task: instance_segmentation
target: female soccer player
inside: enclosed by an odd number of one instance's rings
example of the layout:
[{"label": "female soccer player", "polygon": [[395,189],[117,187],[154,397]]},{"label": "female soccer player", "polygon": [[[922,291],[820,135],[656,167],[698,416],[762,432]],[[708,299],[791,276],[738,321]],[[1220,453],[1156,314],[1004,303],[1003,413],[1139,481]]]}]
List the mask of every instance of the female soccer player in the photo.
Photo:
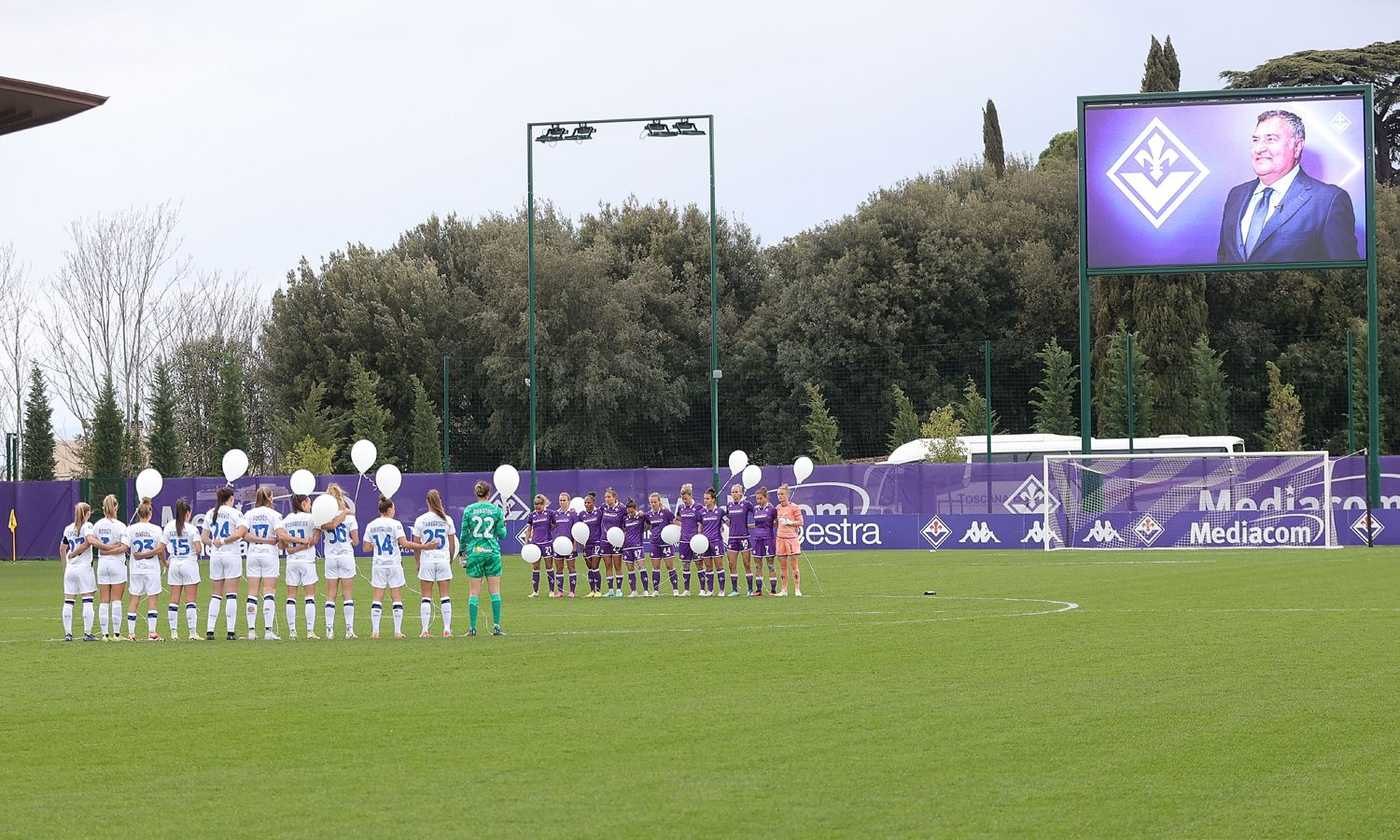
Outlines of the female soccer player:
[{"label": "female soccer player", "polygon": [[605,553],[605,541],[601,527],[602,515],[601,511],[596,505],[596,492],[590,491],[585,495],[584,510],[577,515],[577,520],[588,527],[589,533],[584,545],[584,552],[588,578],[589,592],[586,597],[593,598],[602,597],[602,575],[600,569],[601,560]]},{"label": "female soccer player", "polygon": [[206,639],[213,639],[221,601],[225,609],[226,639],[236,640],[236,604],[242,568],[243,538],[248,531],[241,512],[233,503],[234,491],[230,486],[217,490],[215,508],[207,514],[203,544],[210,547],[210,576],[213,586],[206,622]]},{"label": "female soccer player", "polygon": [[474,488],[477,501],[465,509],[462,516],[460,544],[463,548],[469,583],[469,636],[476,636],[481,583],[485,578],[491,603],[493,636],[504,635],[501,629],[501,609],[500,578],[502,569],[500,549],[500,541],[506,534],[504,511],[498,506],[487,502],[491,489],[486,481],[478,481]]},{"label": "female soccer player", "polygon": [[[680,488],[679,495],[680,501],[674,515],[680,526],[680,539],[678,550],[682,564],[684,587],[681,591],[681,596],[689,596],[691,583],[692,564],[696,559],[689,543],[692,536],[698,532],[700,514],[702,507],[694,500],[692,483],[685,483]],[[702,564],[698,564],[699,590],[702,594],[707,591],[707,575]]]},{"label": "female soccer player", "polygon": [[647,525],[651,533],[651,586],[650,597],[658,597],[661,583],[661,571],[663,563],[669,571],[673,597],[678,595],[678,580],[674,558],[674,547],[665,541],[662,536],[662,530],[674,520],[674,512],[663,506],[660,493],[652,492],[649,497],[650,508],[646,515]]},{"label": "female soccer player", "polygon": [[256,639],[259,594],[262,599],[264,640],[280,640],[275,631],[275,592],[280,574],[279,549],[284,542],[290,542],[290,538],[283,526],[283,518],[272,505],[272,496],[270,488],[262,487],[257,490],[255,507],[244,515],[245,529],[244,540],[247,544],[246,573],[248,584],[245,608],[247,627],[247,639]]},{"label": "female soccer player", "polygon": [[61,614],[65,641],[72,641],[73,608],[78,597],[82,598],[83,641],[95,641],[96,637],[92,633],[94,617],[94,596],[97,586],[92,564],[93,547],[92,526],[89,520],[91,509],[87,503],[79,502],[74,508],[74,522],[65,527],[59,547],[60,556],[62,560],[64,601]]},{"label": "female soccer player", "polygon": [[438,543],[430,541],[416,542],[408,539],[402,525],[395,517],[395,506],[389,498],[381,497],[378,504],[379,516],[365,528],[363,550],[373,554],[371,581],[372,590],[371,619],[372,639],[378,639],[382,608],[382,599],[386,588],[392,596],[394,639],[403,639],[402,626],[403,614],[402,591],[405,581],[402,563],[402,550],[416,551],[439,548]]},{"label": "female soccer player", "polygon": [[426,497],[427,510],[414,521],[413,532],[416,538],[423,541],[436,543],[441,547],[417,552],[417,576],[420,583],[420,638],[428,638],[430,633],[433,588],[436,583],[443,628],[442,636],[449,639],[452,635],[452,609],[450,590],[453,573],[451,562],[457,553],[457,535],[451,518],[447,513],[438,490],[430,489]]},{"label": "female soccer player", "polygon": [[559,598],[564,596],[565,568],[567,564],[569,589],[568,598],[575,598],[576,582],[575,557],[578,546],[573,541],[572,526],[577,520],[577,515],[570,507],[571,498],[569,493],[562,491],[559,495],[559,507],[551,513],[552,528],[550,534],[551,540],[563,536],[569,538],[571,550],[567,555],[559,556],[556,551],[554,560],[556,587],[551,597]]},{"label": "female soccer player", "polygon": [[646,519],[639,513],[636,503],[632,498],[626,501],[626,512],[623,525],[624,534],[623,561],[627,565],[630,588],[629,598],[639,597],[639,592],[637,574],[639,565],[642,579],[642,593],[647,589],[643,542],[646,525]]},{"label": "female soccer player", "polygon": [[791,501],[791,490],[784,484],[778,488],[779,503],[776,510],[778,526],[777,537],[777,553],[783,577],[782,587],[776,594],[780,597],[787,595],[790,570],[795,596],[801,597],[799,564],[800,558],[800,529],[803,523],[803,515],[801,509]]},{"label": "female soccer player", "polygon": [[98,558],[97,581],[99,591],[98,616],[103,640],[120,640],[123,609],[123,597],[128,577],[125,557],[128,551],[126,540],[126,526],[118,517],[118,503],[115,495],[106,495],[102,504],[104,516],[93,527],[92,533]]},{"label": "female soccer player", "polygon": [[548,592],[552,598],[555,588],[555,577],[552,563],[553,553],[550,535],[553,513],[546,509],[548,499],[542,494],[537,494],[533,500],[533,510],[526,519],[530,530],[530,544],[535,545],[540,551],[541,560],[530,564],[532,572],[532,591],[529,598],[539,597],[540,577],[540,567],[542,563],[547,573]]},{"label": "female soccer player", "polygon": [[134,641],[138,606],[141,598],[145,597],[147,601],[147,639],[151,641],[161,641],[157,631],[158,612],[156,608],[156,599],[163,591],[160,575],[162,570],[163,530],[150,522],[153,510],[151,499],[143,498],[136,512],[137,521],[127,529],[127,541],[130,547],[131,566],[127,618],[128,640]]},{"label": "female soccer player", "polygon": [[190,524],[191,508],[187,500],[183,498],[176,501],[174,519],[165,526],[163,537],[167,562],[167,579],[171,592],[167,615],[171,640],[178,640],[179,604],[184,604],[188,638],[193,641],[202,640],[197,631],[197,593],[200,577],[198,558],[202,550],[198,531]]},{"label": "female soccer player", "polygon": [[340,513],[321,528],[327,587],[326,601],[324,605],[326,639],[334,638],[335,614],[335,603],[338,596],[342,602],[346,639],[355,639],[354,626],[354,599],[353,586],[357,571],[353,546],[359,542],[358,523],[349,506],[342,489],[337,485],[331,483],[326,490],[337,502]]},{"label": "female soccer player", "polygon": [[708,593],[702,589],[701,596],[725,597],[724,546],[722,527],[725,511],[717,507],[717,496],[713,488],[707,488],[704,493],[704,505],[699,515],[700,533],[707,537],[708,545],[706,551],[700,555],[701,568],[711,570],[710,580],[712,588]]},{"label": "female soccer player", "polygon": [[776,523],[776,509],[769,502],[769,496],[765,487],[759,487],[756,492],[756,503],[753,510],[750,530],[752,555],[755,563],[756,581],[756,595],[763,595],[764,564],[766,561],[771,577],[771,593],[776,594],[778,578],[774,555],[773,529]]},{"label": "female soccer player", "polygon": [[745,573],[747,595],[754,595],[754,577],[751,565],[751,556],[749,538],[749,522],[754,506],[752,502],[745,498],[742,484],[737,483],[731,486],[730,500],[726,506],[726,518],[729,528],[727,551],[728,566],[733,596],[738,596],[738,563],[741,557]]},{"label": "female soccer player", "polygon": [[614,546],[607,539],[608,532],[613,528],[622,528],[627,514],[625,508],[618,504],[618,497],[615,489],[609,487],[605,492],[600,522],[600,528],[606,553],[603,555],[604,570],[609,586],[608,597],[623,597],[622,550],[620,546]]},{"label": "female soccer player", "polygon": [[310,514],[311,501],[309,496],[294,494],[291,498],[292,512],[282,520],[282,531],[287,535],[280,544],[287,556],[285,609],[290,639],[297,639],[296,598],[302,599],[307,630],[306,639],[319,639],[315,632],[316,607],[315,600],[318,579],[315,563],[315,546],[321,535]]}]

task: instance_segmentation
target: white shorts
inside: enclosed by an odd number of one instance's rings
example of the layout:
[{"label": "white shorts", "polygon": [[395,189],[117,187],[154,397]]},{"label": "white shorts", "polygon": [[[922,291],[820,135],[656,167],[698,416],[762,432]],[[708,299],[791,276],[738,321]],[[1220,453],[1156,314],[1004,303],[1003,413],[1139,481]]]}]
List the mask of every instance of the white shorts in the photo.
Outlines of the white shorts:
[{"label": "white shorts", "polygon": [[425,561],[419,565],[417,572],[418,581],[450,581],[453,577],[452,563],[446,559],[441,561]]},{"label": "white shorts", "polygon": [[77,565],[70,565],[65,569],[64,580],[64,594],[90,594],[97,590],[95,575],[90,562]]},{"label": "white shorts", "polygon": [[372,567],[371,580],[372,588],[395,588],[405,586],[405,575],[401,565],[385,566],[377,566]]},{"label": "white shorts", "polygon": [[201,581],[198,562],[192,558],[174,561],[170,563],[167,573],[167,581],[170,586],[198,585]]},{"label": "white shorts", "polygon": [[99,558],[97,569],[97,583],[104,585],[126,583],[128,578],[126,562],[117,556],[104,556]]},{"label": "white shorts", "polygon": [[354,578],[357,573],[355,556],[352,554],[339,557],[327,556],[325,560],[325,576],[327,580],[341,580]]},{"label": "white shorts", "polygon": [[140,596],[159,595],[163,592],[159,571],[132,572],[128,589],[128,594],[132,596]]},{"label": "white shorts", "polygon": [[286,585],[291,586],[304,586],[316,584],[319,580],[314,562],[288,561],[286,568]]},{"label": "white shorts", "polygon": [[240,557],[236,555],[220,556],[216,554],[211,556],[210,565],[210,580],[221,580],[234,579],[242,577],[242,562]]},{"label": "white shorts", "polygon": [[247,559],[246,568],[246,577],[251,578],[259,577],[268,578],[275,578],[280,576],[280,566],[279,559],[276,555],[268,556],[250,553]]}]

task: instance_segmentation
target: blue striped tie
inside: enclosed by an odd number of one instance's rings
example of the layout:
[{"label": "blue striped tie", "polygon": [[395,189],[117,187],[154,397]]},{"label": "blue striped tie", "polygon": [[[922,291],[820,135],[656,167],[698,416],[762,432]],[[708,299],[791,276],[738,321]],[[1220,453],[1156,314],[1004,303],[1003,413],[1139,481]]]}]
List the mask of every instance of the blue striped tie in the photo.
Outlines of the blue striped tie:
[{"label": "blue striped tie", "polygon": [[1266,187],[1263,191],[1261,200],[1257,204],[1251,216],[1244,248],[1245,259],[1249,258],[1257,244],[1266,220],[1273,191],[1272,187]]}]

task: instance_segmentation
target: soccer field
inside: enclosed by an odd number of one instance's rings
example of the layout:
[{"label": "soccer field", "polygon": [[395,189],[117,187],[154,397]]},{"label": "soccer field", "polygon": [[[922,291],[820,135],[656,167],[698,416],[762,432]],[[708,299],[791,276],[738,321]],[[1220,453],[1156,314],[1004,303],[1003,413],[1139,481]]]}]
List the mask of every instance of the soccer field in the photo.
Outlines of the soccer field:
[{"label": "soccer field", "polygon": [[[360,592],[357,641],[59,643],[60,571],[55,563],[0,564],[0,664],[2,837],[413,836],[611,837],[996,835],[1134,837],[1395,836],[1400,754],[1395,698],[1400,697],[1400,549],[1322,551],[815,553],[804,559],[804,598],[528,600],[525,564],[507,557],[503,638],[418,639],[417,597],[407,597],[406,641],[368,641],[368,591]],[[459,634],[466,631],[466,585],[454,588]]]}]

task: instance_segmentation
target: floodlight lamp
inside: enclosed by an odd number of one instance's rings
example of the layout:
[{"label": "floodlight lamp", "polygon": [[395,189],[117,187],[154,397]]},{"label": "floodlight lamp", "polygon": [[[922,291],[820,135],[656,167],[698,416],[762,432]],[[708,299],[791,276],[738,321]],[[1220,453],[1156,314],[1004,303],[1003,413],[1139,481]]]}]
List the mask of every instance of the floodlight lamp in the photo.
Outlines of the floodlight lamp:
[{"label": "floodlight lamp", "polygon": [[676,134],[684,136],[703,136],[705,132],[697,128],[696,124],[687,118],[673,123],[672,126]]},{"label": "floodlight lamp", "polygon": [[557,124],[555,124],[535,138],[537,142],[546,143],[558,142],[566,138],[568,130]]}]

